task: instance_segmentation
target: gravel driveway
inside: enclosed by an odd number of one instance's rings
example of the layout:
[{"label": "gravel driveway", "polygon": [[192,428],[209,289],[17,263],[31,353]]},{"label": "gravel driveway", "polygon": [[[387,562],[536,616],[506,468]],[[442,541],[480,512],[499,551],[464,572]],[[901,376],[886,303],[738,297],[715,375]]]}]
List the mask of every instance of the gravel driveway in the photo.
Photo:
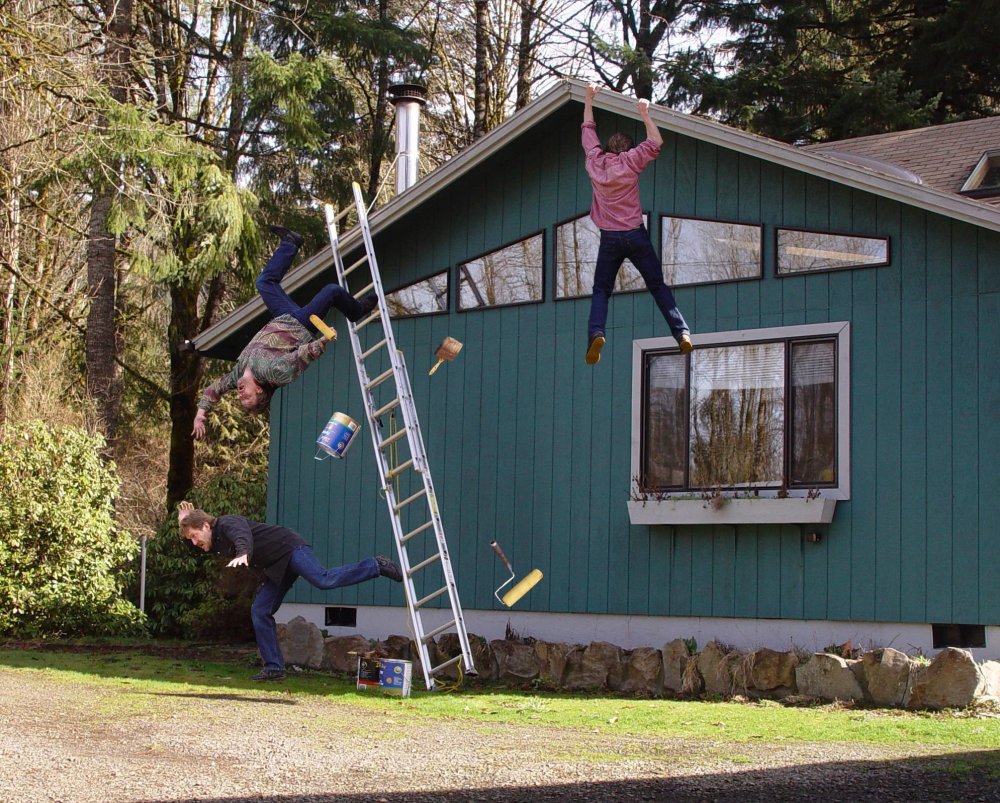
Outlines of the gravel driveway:
[{"label": "gravel driveway", "polygon": [[665,733],[660,737],[617,737],[588,732],[458,721],[413,722],[400,714],[398,702],[388,700],[384,714],[323,698],[253,690],[245,692],[155,691],[132,686],[127,679],[104,684],[56,682],[40,673],[0,668],[0,802],[116,803],[122,801],[242,801],[350,803],[453,801],[645,801],[930,800],[1000,800],[1000,752],[956,754],[939,747],[705,742]]}]

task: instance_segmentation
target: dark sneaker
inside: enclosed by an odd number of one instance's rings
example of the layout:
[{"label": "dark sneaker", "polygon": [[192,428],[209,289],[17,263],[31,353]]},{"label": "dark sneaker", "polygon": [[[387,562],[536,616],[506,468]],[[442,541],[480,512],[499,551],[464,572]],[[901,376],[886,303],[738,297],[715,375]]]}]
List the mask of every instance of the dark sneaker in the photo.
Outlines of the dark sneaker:
[{"label": "dark sneaker", "polygon": [[682,334],[678,339],[679,349],[682,354],[688,354],[693,350],[694,346],[689,334]]},{"label": "dark sneaker", "polygon": [[288,241],[294,244],[299,249],[304,243],[304,237],[300,234],[291,230],[286,227],[278,225],[271,225],[269,228],[271,232],[278,236],[283,241]]},{"label": "dark sneaker", "polygon": [[601,356],[601,352],[606,340],[603,333],[598,332],[590,336],[588,343],[588,348],[586,353],[585,362],[591,366],[599,362]]},{"label": "dark sneaker", "polygon": [[286,673],[284,670],[272,669],[264,669],[250,679],[258,682],[263,681],[284,681],[286,678]]},{"label": "dark sneaker", "polygon": [[361,308],[362,312],[360,317],[363,317],[369,314],[376,307],[378,299],[376,294],[372,293],[360,301]]},{"label": "dark sneaker", "polygon": [[379,572],[379,576],[386,577],[396,582],[402,582],[403,578],[403,574],[399,565],[384,556],[376,556],[376,560],[378,564]]}]

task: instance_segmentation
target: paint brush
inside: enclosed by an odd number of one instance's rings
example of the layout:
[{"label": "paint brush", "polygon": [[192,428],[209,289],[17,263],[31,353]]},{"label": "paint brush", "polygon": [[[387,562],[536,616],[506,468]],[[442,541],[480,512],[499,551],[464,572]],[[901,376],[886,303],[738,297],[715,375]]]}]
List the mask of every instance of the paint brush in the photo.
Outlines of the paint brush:
[{"label": "paint brush", "polygon": [[436,350],[435,355],[438,359],[436,363],[430,370],[428,375],[433,375],[444,361],[452,361],[462,348],[463,344],[457,340],[451,337],[445,337],[438,349]]}]

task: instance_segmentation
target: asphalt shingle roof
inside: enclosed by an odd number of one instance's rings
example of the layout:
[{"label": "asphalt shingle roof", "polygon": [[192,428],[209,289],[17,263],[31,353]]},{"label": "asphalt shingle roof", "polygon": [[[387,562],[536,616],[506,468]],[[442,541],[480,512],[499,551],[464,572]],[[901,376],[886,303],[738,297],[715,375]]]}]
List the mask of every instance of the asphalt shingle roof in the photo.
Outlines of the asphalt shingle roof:
[{"label": "asphalt shingle roof", "polygon": [[[925,185],[947,192],[958,193],[984,153],[989,150],[1000,149],[1000,116],[985,118],[806,146],[804,150],[835,157],[839,154],[848,154],[884,163],[889,173],[893,167],[916,175]],[[1000,196],[976,199],[994,206],[1000,206]],[[866,166],[878,169],[872,162],[865,162]]]}]

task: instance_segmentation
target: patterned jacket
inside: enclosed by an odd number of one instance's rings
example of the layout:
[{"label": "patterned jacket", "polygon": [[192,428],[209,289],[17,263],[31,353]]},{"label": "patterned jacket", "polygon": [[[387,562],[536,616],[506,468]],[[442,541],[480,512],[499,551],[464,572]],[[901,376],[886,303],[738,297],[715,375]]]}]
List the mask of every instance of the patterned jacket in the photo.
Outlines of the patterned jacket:
[{"label": "patterned jacket", "polygon": [[218,379],[205,389],[198,406],[206,410],[211,410],[218,404],[223,394],[235,389],[238,381],[248,366],[258,384],[276,387],[291,383],[308,367],[310,363],[324,353],[327,343],[321,339],[314,339],[308,329],[291,315],[285,314],[272,320],[258,332],[241,353],[233,370]]}]

